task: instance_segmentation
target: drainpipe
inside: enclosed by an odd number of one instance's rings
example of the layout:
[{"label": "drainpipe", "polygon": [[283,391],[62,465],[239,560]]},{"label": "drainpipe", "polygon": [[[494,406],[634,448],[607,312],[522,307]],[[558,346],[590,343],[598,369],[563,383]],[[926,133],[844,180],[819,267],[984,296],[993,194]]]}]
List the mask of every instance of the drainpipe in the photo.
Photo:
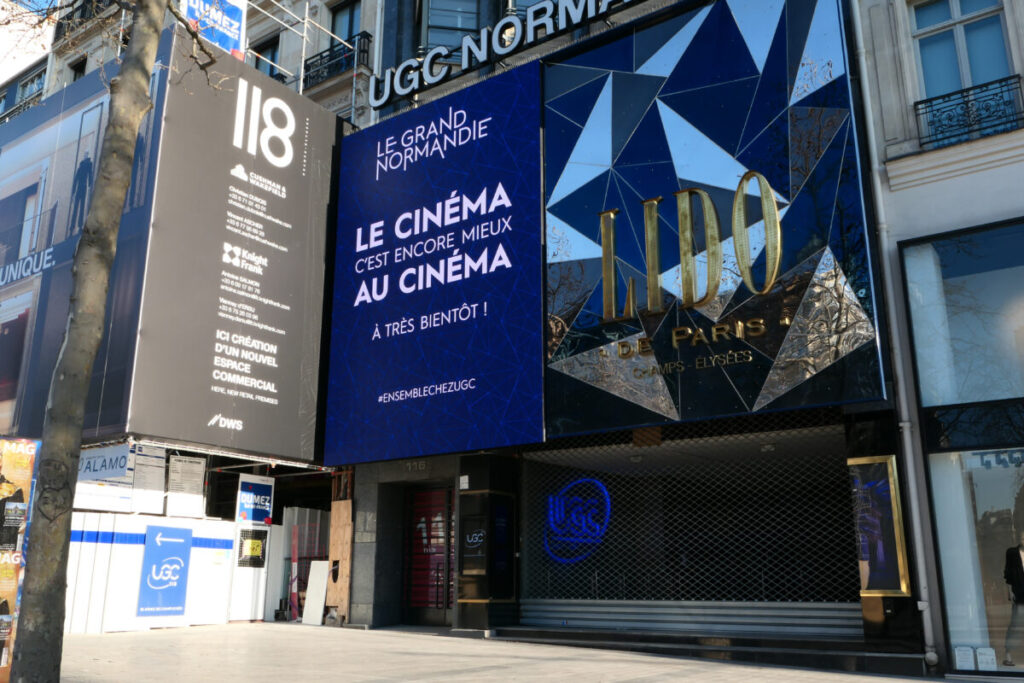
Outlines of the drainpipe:
[{"label": "drainpipe", "polygon": [[[881,177],[883,170],[877,150],[872,93],[867,77],[868,73],[859,0],[850,0],[856,40],[856,55],[861,75],[861,92],[864,103],[870,165],[870,174],[875,203],[878,230],[880,235],[881,257],[886,297],[890,305],[886,306],[891,338],[892,361],[899,377],[905,367],[902,349],[895,334],[900,324],[895,293],[895,276],[889,254],[891,237],[887,221]],[[918,607],[922,617],[926,664],[932,668],[940,661],[935,649],[934,628],[929,597],[930,587],[926,570],[928,559],[923,548],[924,530],[922,520],[923,511],[919,503],[921,490],[914,462],[917,452],[913,429],[912,414],[904,382],[898,380],[896,389],[899,425],[905,462],[906,484],[911,503],[910,516],[915,539],[914,552],[919,600]]]}]

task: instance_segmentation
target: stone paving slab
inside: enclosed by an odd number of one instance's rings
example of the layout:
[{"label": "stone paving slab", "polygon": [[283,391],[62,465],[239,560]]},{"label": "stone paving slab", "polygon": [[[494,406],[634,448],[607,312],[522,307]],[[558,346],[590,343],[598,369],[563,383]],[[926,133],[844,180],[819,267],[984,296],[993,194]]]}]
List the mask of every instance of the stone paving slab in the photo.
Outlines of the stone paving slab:
[{"label": "stone paving slab", "polygon": [[427,632],[389,629],[369,630],[345,629],[281,623],[242,623],[96,635],[66,635],[61,678],[68,683],[231,681],[262,682],[339,680],[356,682],[435,681],[562,681],[573,677],[582,681],[698,681],[712,683],[797,682],[875,683],[879,681],[922,681],[918,679],[835,673],[613,651],[437,635]]}]

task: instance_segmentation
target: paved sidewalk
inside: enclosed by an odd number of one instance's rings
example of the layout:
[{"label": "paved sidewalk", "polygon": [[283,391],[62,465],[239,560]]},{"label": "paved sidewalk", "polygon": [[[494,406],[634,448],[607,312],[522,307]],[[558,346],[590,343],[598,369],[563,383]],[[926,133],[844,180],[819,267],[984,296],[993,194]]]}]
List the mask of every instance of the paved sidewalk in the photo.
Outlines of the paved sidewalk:
[{"label": "paved sidewalk", "polygon": [[147,632],[65,636],[62,681],[77,683],[121,681],[173,682],[210,681],[280,682],[332,680],[355,681],[562,681],[573,677],[581,681],[667,681],[808,683],[812,682],[869,683],[886,680],[917,680],[738,664],[613,651],[453,637],[389,629],[367,631],[277,623],[257,623],[155,630]]}]

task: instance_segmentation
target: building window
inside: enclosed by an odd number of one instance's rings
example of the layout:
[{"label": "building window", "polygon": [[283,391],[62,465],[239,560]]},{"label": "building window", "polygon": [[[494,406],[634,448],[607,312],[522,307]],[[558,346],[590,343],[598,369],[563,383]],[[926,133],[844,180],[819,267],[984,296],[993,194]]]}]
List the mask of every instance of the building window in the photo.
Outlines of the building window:
[{"label": "building window", "polygon": [[923,146],[943,146],[1020,127],[1021,112],[1020,79],[1012,76],[1001,0],[928,0],[911,6],[915,45],[920,67],[920,85],[925,99],[915,105],[921,130]]},{"label": "building window", "polygon": [[75,82],[84,76],[86,72],[87,62],[87,57],[84,56],[75,62],[69,65],[71,76],[71,82]]},{"label": "building window", "polygon": [[430,0],[427,24],[425,28],[425,51],[440,45],[449,47],[453,52],[460,50],[462,38],[466,33],[474,33],[480,29],[480,10],[478,0]]},{"label": "building window", "polygon": [[[331,32],[343,40],[351,44],[352,38],[360,29],[360,2],[352,2],[336,6],[331,11]],[[333,48],[339,43],[332,37],[330,45]]]},{"label": "building window", "polygon": [[271,77],[280,78],[282,75],[277,66],[279,63],[279,36],[275,36],[258,44],[251,51],[256,55],[254,64],[256,68]]},{"label": "building window", "polygon": [[44,86],[46,70],[42,69],[27,77],[20,82],[18,87],[17,102],[19,103],[24,101],[41,92]]},{"label": "building window", "polygon": [[925,97],[929,98],[1007,77],[1011,74],[1006,41],[1001,0],[931,0],[913,6],[915,35],[921,67],[921,76]]}]

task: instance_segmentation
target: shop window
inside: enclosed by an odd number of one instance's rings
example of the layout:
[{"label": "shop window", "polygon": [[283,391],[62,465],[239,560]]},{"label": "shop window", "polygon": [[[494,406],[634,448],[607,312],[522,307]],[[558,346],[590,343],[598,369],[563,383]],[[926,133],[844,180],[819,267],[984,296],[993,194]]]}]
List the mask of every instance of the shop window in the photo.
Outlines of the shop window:
[{"label": "shop window", "polygon": [[916,105],[923,146],[943,146],[1020,127],[1021,110],[1020,79],[1013,76],[1007,47],[1005,23],[1001,0],[928,0],[912,6],[915,45],[920,69],[920,86],[925,98]]},{"label": "shop window", "polygon": [[903,253],[921,403],[924,407],[971,403],[1024,397],[1024,231],[1024,222],[952,235],[905,247]]},{"label": "shop window", "polygon": [[[353,36],[359,32],[360,20],[360,2],[351,2],[334,7],[331,11],[331,33],[351,44]],[[333,49],[339,43],[332,37],[330,45]]]},{"label": "shop window", "polygon": [[949,630],[950,660],[957,670],[1019,671],[1024,662],[1024,488],[1024,449],[1000,449],[933,454],[929,458],[945,607]]}]

